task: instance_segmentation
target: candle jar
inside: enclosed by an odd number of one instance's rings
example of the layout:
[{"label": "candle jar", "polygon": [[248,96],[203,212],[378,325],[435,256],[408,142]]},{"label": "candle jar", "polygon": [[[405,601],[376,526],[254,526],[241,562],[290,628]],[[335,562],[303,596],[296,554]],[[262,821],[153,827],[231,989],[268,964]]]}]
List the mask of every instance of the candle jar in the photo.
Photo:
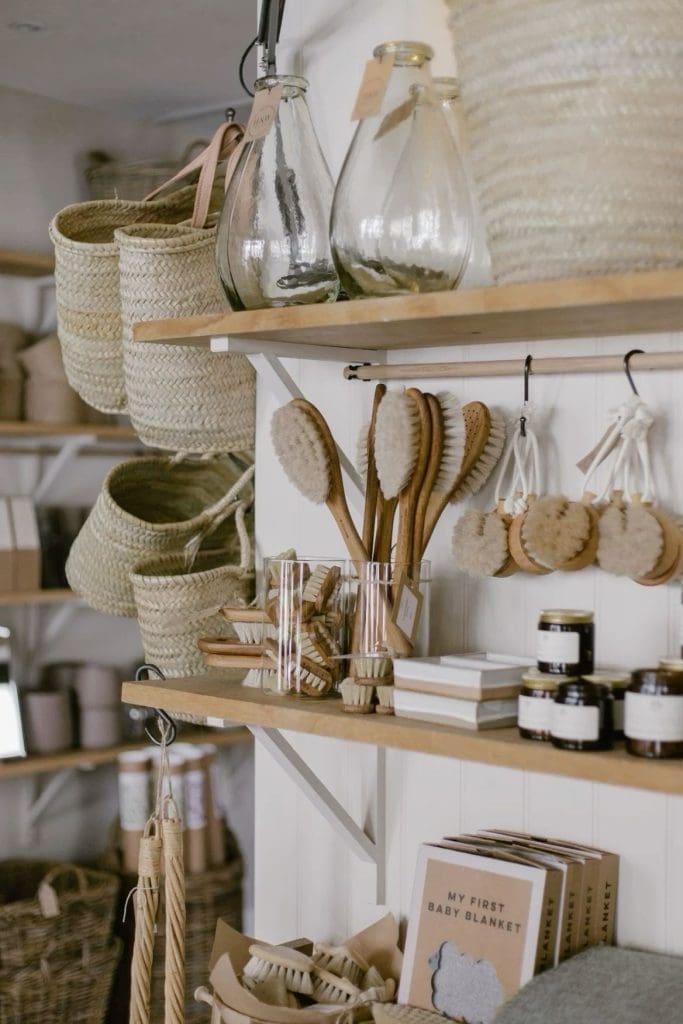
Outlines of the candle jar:
[{"label": "candle jar", "polygon": [[594,669],[594,632],[593,613],[588,611],[561,609],[540,612],[537,636],[537,666],[540,672],[572,676],[581,676],[592,673]]},{"label": "candle jar", "polygon": [[631,682],[631,673],[605,670],[583,676],[584,681],[605,685],[611,690],[614,699],[613,710],[613,718],[614,738],[620,740],[624,738],[624,726],[625,694]]},{"label": "candle jar", "polygon": [[522,688],[518,700],[518,727],[521,738],[548,742],[551,738],[551,732],[554,702],[559,683],[570,681],[569,677],[541,673],[536,668],[522,674]]},{"label": "candle jar", "polygon": [[270,622],[276,631],[275,638],[264,635],[265,656],[272,660],[272,668],[261,669],[261,687],[268,692],[317,699],[336,695],[342,670],[342,657],[346,644],[345,584],[348,574],[346,561],[332,558],[299,558],[276,557],[263,559],[262,605]]},{"label": "candle jar", "polygon": [[683,671],[672,671],[666,668],[640,670],[633,673],[632,682],[626,693],[624,728],[627,752],[636,756],[655,758],[683,757]]},{"label": "candle jar", "polygon": [[565,750],[584,751],[607,750],[613,746],[613,695],[607,686],[580,679],[559,684],[553,707],[551,731],[551,739],[554,746]]}]

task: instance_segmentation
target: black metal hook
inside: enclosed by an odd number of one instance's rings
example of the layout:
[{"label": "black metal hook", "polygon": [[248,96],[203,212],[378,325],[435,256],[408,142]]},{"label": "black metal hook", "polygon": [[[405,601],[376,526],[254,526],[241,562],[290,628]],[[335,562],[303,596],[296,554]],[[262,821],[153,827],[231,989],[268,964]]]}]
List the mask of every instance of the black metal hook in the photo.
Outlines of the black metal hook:
[{"label": "black metal hook", "polygon": [[[524,403],[523,408],[527,407],[529,399],[529,378],[532,372],[531,366],[533,357],[529,354],[526,358],[524,364]],[[520,432],[522,437],[526,437],[526,417],[523,412],[520,418]]]},{"label": "black metal hook", "polygon": [[633,380],[630,368],[630,361],[633,355],[638,354],[644,354],[644,350],[638,349],[632,349],[624,356],[623,363],[624,369],[628,382],[633,393],[636,397],[640,397]]},{"label": "black metal hook", "polygon": [[[154,708],[154,712],[157,717],[159,734],[158,738],[150,731],[149,726],[145,725],[145,732],[151,742],[160,747],[164,743],[168,746],[175,742],[177,735],[177,727],[175,722],[167,712],[160,708]],[[152,673],[163,682],[166,678],[161,670],[156,666],[150,663],[144,663],[136,670],[135,681],[141,681],[149,678],[149,674]]]}]

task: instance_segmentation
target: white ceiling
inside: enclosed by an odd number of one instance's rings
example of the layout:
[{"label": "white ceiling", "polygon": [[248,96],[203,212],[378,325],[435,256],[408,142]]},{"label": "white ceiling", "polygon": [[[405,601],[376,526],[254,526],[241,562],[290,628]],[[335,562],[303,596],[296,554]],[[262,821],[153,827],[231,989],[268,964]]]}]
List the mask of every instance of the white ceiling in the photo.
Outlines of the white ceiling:
[{"label": "white ceiling", "polygon": [[[238,77],[239,58],[256,31],[256,0],[0,0],[0,84],[123,116],[152,119],[219,108],[245,99]],[[11,23],[45,26],[43,31],[10,29]],[[252,58],[246,80],[253,80],[255,64]]]}]

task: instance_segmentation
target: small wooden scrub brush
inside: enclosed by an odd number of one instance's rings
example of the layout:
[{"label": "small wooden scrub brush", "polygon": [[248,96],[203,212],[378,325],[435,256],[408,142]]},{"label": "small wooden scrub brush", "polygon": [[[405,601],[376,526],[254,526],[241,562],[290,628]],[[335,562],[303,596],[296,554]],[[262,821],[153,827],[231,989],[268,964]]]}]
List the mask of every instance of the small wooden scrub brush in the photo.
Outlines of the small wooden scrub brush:
[{"label": "small wooden scrub brush", "polygon": [[369,714],[373,712],[373,696],[374,690],[372,686],[360,684],[352,677],[348,677],[341,683],[340,688],[342,699],[342,710],[349,713],[362,714]]},{"label": "small wooden scrub brush", "polygon": [[284,946],[271,946],[259,943],[249,946],[250,959],[243,969],[243,974],[257,982],[261,982],[273,977],[280,977],[284,979],[287,989],[292,992],[313,996],[313,977],[314,961],[297,950]]},{"label": "small wooden scrub brush", "polygon": [[367,961],[358,953],[345,946],[333,946],[323,943],[316,943],[313,952],[313,958],[316,968],[320,968],[338,976],[345,978],[355,986],[360,986],[369,967]]},{"label": "small wooden scrub brush", "polygon": [[341,1005],[358,1000],[361,993],[359,988],[347,979],[339,976],[316,966],[314,970],[313,981],[313,997],[318,1003],[323,1004]]},{"label": "small wooden scrub brush", "polygon": [[377,714],[386,715],[394,715],[394,691],[395,687],[392,683],[391,685],[377,685],[375,690],[378,702],[375,706],[375,710]]},{"label": "small wooden scrub brush", "polygon": [[261,644],[264,638],[275,636],[275,631],[265,611],[260,608],[245,608],[223,607],[220,611],[223,618],[227,620],[233,627],[241,643],[245,645],[250,644]]}]

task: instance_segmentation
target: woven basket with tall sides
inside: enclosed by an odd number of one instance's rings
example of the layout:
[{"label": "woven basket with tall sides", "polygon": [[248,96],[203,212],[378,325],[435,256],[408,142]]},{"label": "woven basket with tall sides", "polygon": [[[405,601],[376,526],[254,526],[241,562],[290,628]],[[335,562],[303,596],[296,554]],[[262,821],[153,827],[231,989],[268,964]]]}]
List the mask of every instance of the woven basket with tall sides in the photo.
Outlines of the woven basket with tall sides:
[{"label": "woven basket with tall sides", "polygon": [[149,457],[126,461],[113,468],[105,480],[99,496],[71,549],[66,566],[66,573],[70,586],[95,609],[114,615],[135,617],[136,609],[130,575],[137,563],[152,556],[181,552],[188,542],[210,532],[212,547],[239,557],[239,543],[233,519],[221,520],[221,514],[239,496],[250,497],[253,466],[243,472],[230,458],[191,462]]},{"label": "woven basket with tall sides", "polygon": [[679,4],[664,0],[447,0],[471,147],[472,164],[496,280],[505,282],[646,270],[683,264],[683,73],[683,20]]}]

